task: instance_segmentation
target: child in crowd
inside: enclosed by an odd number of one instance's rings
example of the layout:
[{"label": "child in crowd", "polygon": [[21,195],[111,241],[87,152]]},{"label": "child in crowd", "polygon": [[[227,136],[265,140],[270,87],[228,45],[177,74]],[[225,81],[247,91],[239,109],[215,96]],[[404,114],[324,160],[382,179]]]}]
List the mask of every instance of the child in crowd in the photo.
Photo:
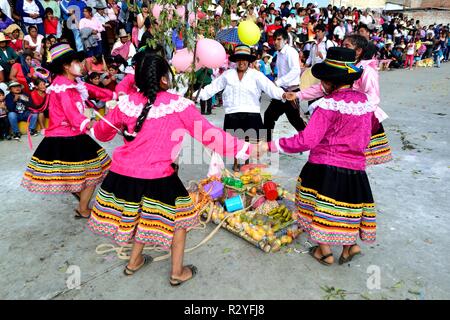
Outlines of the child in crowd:
[{"label": "child in crowd", "polygon": [[442,49],[441,42],[439,39],[435,39],[437,40],[434,40],[433,53],[434,62],[435,62],[437,68],[440,68],[441,61],[443,58],[443,53]]},{"label": "child in crowd", "polygon": [[[201,88],[203,88],[208,85],[211,84],[212,80],[213,70],[208,68],[202,67],[204,68],[199,69],[195,74],[196,78],[196,82],[194,86],[194,90],[198,90]],[[209,99],[205,101],[200,101],[201,110],[201,114],[204,115],[208,115],[212,114],[212,98]]]},{"label": "child in crowd", "polygon": [[108,72],[102,82],[102,83],[105,88],[110,90],[114,92],[117,85],[119,81],[120,76],[119,75],[119,66],[115,64],[110,64],[108,67]]},{"label": "child in crowd", "polygon": [[405,69],[409,64],[409,70],[413,70],[412,69],[414,62],[414,58],[416,50],[415,47],[415,43],[413,42],[409,42],[406,47],[406,57],[404,67]]},{"label": "child in crowd", "polygon": [[[87,77],[87,83],[91,84],[100,88],[104,88],[104,86],[102,83],[101,78],[101,74],[96,72],[91,72]],[[106,104],[107,103],[98,99],[90,99],[95,105],[95,109],[100,109],[105,107]]]},{"label": "child in crowd", "polygon": [[38,113],[38,123],[40,127],[42,136],[45,134],[45,118],[48,117],[48,111],[44,110],[45,101],[46,97],[46,91],[47,85],[45,81],[39,78],[34,80],[34,89],[31,93],[31,97],[33,104],[33,110]]},{"label": "child in crowd", "polygon": [[21,134],[19,130],[18,123],[20,121],[28,121],[28,118],[30,118],[29,129],[31,135],[36,136],[37,134],[36,127],[38,115],[32,112],[32,102],[29,95],[23,92],[23,85],[17,82],[13,81],[9,84],[10,93],[6,97],[6,103],[8,111],[8,117],[10,125],[13,131],[13,138],[16,140],[20,140]]},{"label": "child in crowd", "polygon": [[45,34],[46,36],[51,35],[57,35],[57,32],[59,20],[54,15],[53,9],[52,9],[48,7],[45,9],[44,26]]},{"label": "child in crowd", "polygon": [[272,70],[271,65],[271,61],[272,57],[268,54],[265,53],[263,56],[261,61],[260,62],[260,66],[259,70],[269,79],[272,81],[274,81],[273,71]]},{"label": "child in crowd", "polygon": [[5,101],[5,95],[4,91],[0,89],[0,140],[6,139],[7,140],[11,140],[11,136],[9,134],[9,124],[7,114],[7,107]]}]

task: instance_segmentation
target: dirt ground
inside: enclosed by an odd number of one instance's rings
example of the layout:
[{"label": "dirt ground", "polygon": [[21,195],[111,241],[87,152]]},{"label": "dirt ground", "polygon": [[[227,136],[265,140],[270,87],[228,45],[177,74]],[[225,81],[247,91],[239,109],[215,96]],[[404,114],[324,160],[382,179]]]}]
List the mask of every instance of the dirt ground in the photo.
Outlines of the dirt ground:
[{"label": "dirt ground", "polygon": [[[450,299],[450,276],[447,270],[450,263],[450,255],[446,244],[450,242],[448,229],[450,198],[449,94],[450,64],[444,64],[442,68],[417,69],[413,71],[401,70],[381,73],[381,107],[391,116],[383,123],[393,150],[394,161],[384,165],[368,168],[368,173],[378,212],[378,235],[376,245],[362,245],[363,255],[346,265],[321,266],[304,252],[309,246],[304,235],[295,241],[288,250],[267,254],[224,230],[220,230],[208,243],[185,255],[185,263],[194,263],[199,269],[198,277],[179,288],[170,288],[168,280],[170,266],[168,260],[153,263],[132,277],[125,277],[122,273],[125,262],[118,259],[114,252],[100,255],[95,252],[97,245],[110,241],[92,234],[85,227],[85,221],[73,220],[73,210],[77,203],[71,195],[46,196],[28,193],[19,184],[27,163],[32,154],[25,141],[0,141],[0,222],[4,230],[0,234],[0,299],[289,299]],[[296,179],[307,158],[307,154],[280,156],[277,182],[294,192]],[[207,164],[187,165],[182,164],[180,174],[185,183],[205,177],[208,168]],[[194,230],[188,236],[187,248],[192,247],[209,234],[215,225],[208,225],[205,230]],[[293,135],[293,130],[284,116],[277,124],[275,136]],[[209,119],[221,127],[223,119],[223,108],[217,108]],[[117,137],[113,142],[104,144],[110,154],[121,142]],[[79,288],[73,277],[79,272],[81,282]],[[34,137],[33,141],[35,148],[43,137]],[[268,100],[263,98],[263,110],[268,106]],[[336,262],[340,249],[334,251]]]}]

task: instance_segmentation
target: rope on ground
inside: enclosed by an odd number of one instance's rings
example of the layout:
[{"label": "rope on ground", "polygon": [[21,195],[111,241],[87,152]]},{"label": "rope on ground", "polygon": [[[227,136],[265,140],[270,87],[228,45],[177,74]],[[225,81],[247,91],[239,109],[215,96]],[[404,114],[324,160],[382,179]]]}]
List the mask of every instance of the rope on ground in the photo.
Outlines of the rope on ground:
[{"label": "rope on ground", "polygon": [[[116,246],[112,244],[99,244],[96,249],[96,253],[99,255],[103,255],[112,252],[116,252],[117,256],[120,260],[129,260],[130,258],[129,252],[132,250],[132,244],[128,244],[123,246]],[[199,224],[201,227],[197,226],[189,229],[186,231],[195,230],[202,230],[206,229],[206,224],[210,222],[214,205],[214,201],[210,200],[198,209],[198,214]],[[237,213],[235,212],[229,212],[223,219],[212,231],[212,232],[196,245],[191,248],[185,249],[185,253],[191,252],[200,247],[212,239],[227,219],[229,217]],[[169,252],[161,256],[155,257],[152,261],[161,261],[169,259],[171,255],[170,251],[164,250],[156,246],[147,246],[143,249],[144,251]],[[249,206],[240,211],[246,211],[252,207],[262,196],[253,199]],[[208,212],[206,220],[203,221],[201,217],[204,212]],[[191,189],[191,185],[196,182],[190,180],[189,185],[189,189]],[[205,194],[208,195],[209,191]]]}]

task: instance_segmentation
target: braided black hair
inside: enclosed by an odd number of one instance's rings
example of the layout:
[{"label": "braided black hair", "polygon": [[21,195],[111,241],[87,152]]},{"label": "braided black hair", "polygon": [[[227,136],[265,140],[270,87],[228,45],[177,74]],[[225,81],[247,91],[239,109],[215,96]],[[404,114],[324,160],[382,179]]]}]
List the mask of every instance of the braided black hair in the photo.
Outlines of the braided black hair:
[{"label": "braided black hair", "polygon": [[151,108],[156,99],[157,93],[161,90],[160,85],[160,81],[163,76],[168,76],[170,72],[173,75],[172,69],[166,59],[156,53],[152,50],[145,50],[137,53],[135,56],[136,66],[135,79],[135,83],[137,87],[148,100],[137,120],[135,125],[134,132],[130,134],[126,129],[123,132],[124,138],[128,141],[133,141],[137,134],[141,130]]}]

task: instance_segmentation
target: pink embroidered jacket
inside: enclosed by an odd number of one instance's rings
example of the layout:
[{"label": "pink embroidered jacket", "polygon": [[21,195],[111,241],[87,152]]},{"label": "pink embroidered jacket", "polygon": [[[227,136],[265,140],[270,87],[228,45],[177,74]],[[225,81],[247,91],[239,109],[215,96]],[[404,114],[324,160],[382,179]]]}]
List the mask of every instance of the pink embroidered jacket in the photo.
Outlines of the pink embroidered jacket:
[{"label": "pink embroidered jacket", "polygon": [[137,89],[135,85],[135,78],[134,80],[135,75],[133,74],[128,74],[116,85],[115,92],[115,93],[119,95],[124,94],[131,94],[137,92]]},{"label": "pink embroidered jacket", "polygon": [[[377,61],[374,59],[370,60],[362,60],[357,66],[363,66],[363,73],[360,79],[354,82],[353,89],[362,92],[366,94],[370,103],[376,106],[375,115],[380,122],[384,121],[388,116],[379,106],[380,100],[379,77],[377,69]],[[321,83],[314,85],[307,89],[297,93],[297,97],[301,100],[300,101],[304,100],[308,101],[322,97],[324,94]]]},{"label": "pink embroidered jacket", "polygon": [[[199,112],[192,101],[168,92],[159,92],[140,131],[134,140],[129,142],[124,139],[124,144],[114,150],[110,171],[126,176],[145,179],[155,179],[172,175],[174,171],[171,165],[178,156],[181,150],[183,138],[186,133],[193,137],[204,145],[220,154],[245,160],[249,158],[252,146],[248,143],[238,139],[209,123]],[[138,118],[147,100],[141,93],[137,92],[130,95],[122,96],[117,106],[104,117],[107,121],[98,121],[91,130],[91,134],[100,141],[108,141],[114,138],[118,131],[113,126],[119,129],[126,128],[128,132],[133,132]]]},{"label": "pink embroidered jacket", "polygon": [[365,151],[372,135],[378,129],[379,123],[374,114],[375,106],[370,103],[365,94],[351,89],[342,89],[317,101],[311,105],[313,113],[309,122],[305,129],[292,137],[278,139],[271,142],[268,148],[273,152],[297,153],[310,150],[309,162],[317,164],[324,164],[356,170],[365,170],[366,164]]},{"label": "pink embroidered jacket", "polygon": [[85,102],[89,97],[104,101],[108,101],[116,98],[116,94],[109,90],[97,87],[83,82],[77,79],[77,82],[69,80],[66,76],[57,76],[52,83],[47,89],[48,99],[49,121],[49,125],[45,132],[45,137],[68,137],[75,136],[86,133],[86,126],[90,120],[83,114],[86,107]]}]

